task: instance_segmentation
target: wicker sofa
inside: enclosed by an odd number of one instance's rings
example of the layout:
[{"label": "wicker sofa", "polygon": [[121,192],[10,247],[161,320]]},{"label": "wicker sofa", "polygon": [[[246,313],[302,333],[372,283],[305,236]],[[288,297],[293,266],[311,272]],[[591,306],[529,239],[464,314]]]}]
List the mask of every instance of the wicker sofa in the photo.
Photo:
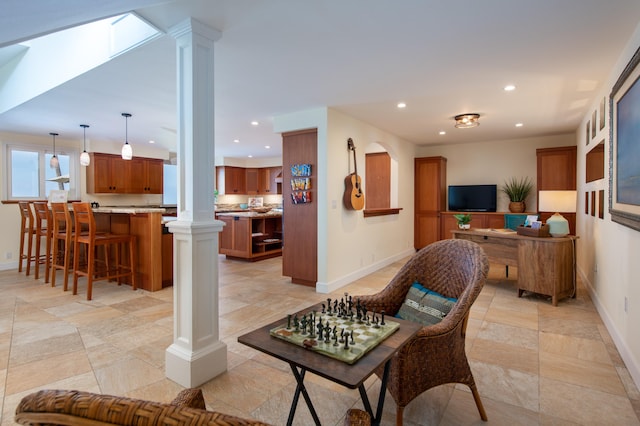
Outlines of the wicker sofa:
[{"label": "wicker sofa", "polygon": [[245,419],[217,412],[206,410],[203,396],[200,389],[185,389],[170,403],[161,403],[137,399],[70,390],[42,390],[28,395],[23,398],[16,409],[15,422],[26,425],[78,425],[82,426],[119,425],[214,425],[237,426],[262,426],[267,424],[255,420]]},{"label": "wicker sofa", "polygon": [[[29,394],[23,398],[16,409],[15,421],[20,424],[34,425],[123,426],[148,426],[155,425],[178,426],[203,425],[232,426],[268,426],[268,424],[256,420],[246,419],[213,411],[207,411],[203,395],[200,389],[184,389],[170,404],[73,390],[43,390]],[[370,416],[362,410],[352,409],[346,414],[344,426],[370,426]]]}]

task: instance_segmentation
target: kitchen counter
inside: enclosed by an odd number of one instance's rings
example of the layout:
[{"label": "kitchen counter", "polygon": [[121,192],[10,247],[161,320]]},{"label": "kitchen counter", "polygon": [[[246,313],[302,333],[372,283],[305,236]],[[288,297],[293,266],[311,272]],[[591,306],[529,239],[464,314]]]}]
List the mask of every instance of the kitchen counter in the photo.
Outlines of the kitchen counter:
[{"label": "kitchen counter", "polygon": [[226,212],[220,212],[216,211],[216,215],[219,216],[245,217],[253,218],[270,217],[282,217],[282,212],[278,211],[270,211],[265,213],[261,213],[252,211]]},{"label": "kitchen counter", "polygon": [[132,214],[155,213],[165,213],[167,209],[163,208],[154,207],[134,206],[106,206],[102,207],[98,207],[92,209],[94,213],[115,213]]}]

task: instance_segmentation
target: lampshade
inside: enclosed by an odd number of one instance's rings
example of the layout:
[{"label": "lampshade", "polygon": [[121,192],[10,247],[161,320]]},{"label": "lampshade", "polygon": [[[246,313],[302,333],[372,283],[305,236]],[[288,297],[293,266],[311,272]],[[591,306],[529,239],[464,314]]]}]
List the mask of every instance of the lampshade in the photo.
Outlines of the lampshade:
[{"label": "lampshade", "polygon": [[479,121],[480,115],[476,113],[469,113],[465,114],[461,114],[454,117],[455,123],[455,128],[470,128],[479,126]]},{"label": "lampshade", "polygon": [[58,133],[50,132],[52,133],[48,133],[53,137],[53,155],[51,159],[50,160],[50,167],[53,168],[57,168],[59,165],[59,161],[56,155],[55,150],[55,137],[58,136]]},{"label": "lampshade", "polygon": [[122,113],[121,115],[126,118],[125,119],[125,142],[122,148],[121,155],[124,160],[131,160],[133,155],[131,146],[128,142],[128,119],[132,115],[128,113]]},{"label": "lampshade", "polygon": [[90,127],[91,126],[85,124],[81,124],[80,127],[83,127],[83,151],[80,156],[80,162],[81,166],[88,166],[90,163],[90,157],[88,153],[86,151],[86,128]]},{"label": "lampshade", "polygon": [[539,211],[556,212],[546,222],[549,227],[549,233],[554,237],[564,237],[570,233],[568,221],[559,212],[572,213],[576,213],[576,205],[577,193],[573,190],[559,190],[557,191],[539,191],[538,198]]},{"label": "lampshade", "polygon": [[543,190],[538,192],[538,202],[539,210],[544,212],[576,213],[577,192],[574,190],[555,190],[547,191]]}]

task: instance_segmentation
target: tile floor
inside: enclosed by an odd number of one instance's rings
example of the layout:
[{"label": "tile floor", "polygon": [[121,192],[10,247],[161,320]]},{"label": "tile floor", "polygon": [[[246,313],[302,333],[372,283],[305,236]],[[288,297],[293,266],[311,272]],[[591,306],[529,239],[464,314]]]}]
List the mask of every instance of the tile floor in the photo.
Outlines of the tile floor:
[{"label": "tile floor", "polygon": [[[504,276],[504,267],[495,266],[483,291],[473,307],[468,329],[467,348],[471,365],[491,425],[640,425],[640,395],[586,292],[580,286],[577,299],[565,299],[555,308],[546,297],[529,296],[518,299],[512,270],[508,281]],[[42,388],[78,389],[168,402],[183,388],[164,377],[164,351],[172,341],[172,288],[152,293],[104,282],[95,283],[93,301],[86,301],[82,292],[78,297],[13,270],[0,272],[0,377],[1,425],[12,425],[16,405],[24,395]],[[209,409],[261,420],[276,425],[284,425],[295,386],[288,365],[236,343],[237,336],[328,297],[308,288],[294,285],[281,275],[281,258],[249,264],[220,258],[220,336],[228,346],[228,371],[201,386]],[[446,385],[430,390],[414,401],[405,409],[405,425],[482,425],[471,395],[464,386]],[[359,404],[358,393],[309,374],[306,382],[323,424],[340,425],[347,408]],[[340,290],[335,295],[372,293],[384,286],[404,261],[387,267]],[[301,397],[294,425],[312,424],[310,415]],[[395,405],[388,395],[382,424],[394,424]],[[373,377],[367,382],[372,398],[379,390],[379,379]]]}]

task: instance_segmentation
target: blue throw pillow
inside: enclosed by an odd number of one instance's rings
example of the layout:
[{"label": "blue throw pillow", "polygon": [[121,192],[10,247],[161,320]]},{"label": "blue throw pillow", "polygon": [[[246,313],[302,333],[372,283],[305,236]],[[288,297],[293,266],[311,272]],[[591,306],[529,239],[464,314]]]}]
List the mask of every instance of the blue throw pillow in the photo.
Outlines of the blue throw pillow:
[{"label": "blue throw pillow", "polygon": [[449,298],[442,295],[423,286],[418,282],[414,282],[408,292],[405,300],[396,316],[402,319],[420,323],[424,325],[432,325],[441,321],[451,310],[457,301],[455,298]]}]

